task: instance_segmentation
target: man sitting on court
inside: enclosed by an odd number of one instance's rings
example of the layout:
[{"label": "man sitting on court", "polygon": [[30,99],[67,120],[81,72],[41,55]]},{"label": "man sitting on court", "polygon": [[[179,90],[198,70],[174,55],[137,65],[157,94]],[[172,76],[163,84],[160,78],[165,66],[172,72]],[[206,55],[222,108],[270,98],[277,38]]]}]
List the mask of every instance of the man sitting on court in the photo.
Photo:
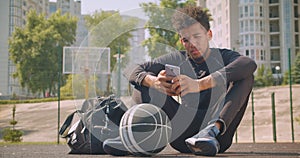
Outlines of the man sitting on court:
[{"label": "man sitting on court", "polygon": [[[209,42],[212,38],[212,33],[209,22],[210,16],[208,12],[200,7],[194,6],[187,6],[177,11],[174,15],[172,21],[175,28],[186,51],[173,52],[159,57],[152,61],[137,65],[135,68],[126,73],[130,83],[134,85],[134,89],[132,97],[136,103],[150,103],[160,107],[166,112],[171,121],[172,129],[172,136],[170,144],[173,148],[182,153],[193,153],[197,155],[215,156],[218,153],[225,152],[231,145],[234,134],[244,114],[252,88],[254,80],[253,74],[257,66],[253,60],[234,51],[226,49],[210,48]],[[107,153],[114,155],[124,155],[129,154],[122,145],[121,139],[118,138],[105,141],[104,146]],[[175,77],[171,77],[166,74],[165,68],[165,64],[180,66],[181,74]],[[181,96],[181,102],[175,101],[174,96]]]}]

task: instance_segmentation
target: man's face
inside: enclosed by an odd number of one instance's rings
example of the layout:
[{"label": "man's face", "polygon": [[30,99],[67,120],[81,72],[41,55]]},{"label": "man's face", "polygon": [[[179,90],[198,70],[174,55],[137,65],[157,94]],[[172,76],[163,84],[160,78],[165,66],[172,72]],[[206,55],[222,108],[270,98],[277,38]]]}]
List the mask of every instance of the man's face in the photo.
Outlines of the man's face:
[{"label": "man's face", "polygon": [[181,43],[183,44],[191,58],[194,60],[198,61],[200,60],[201,61],[206,58],[208,54],[206,54],[209,46],[209,40],[211,39],[212,35],[211,31],[210,30],[208,31],[199,23],[195,23],[188,27],[184,28],[179,32],[180,36]]}]

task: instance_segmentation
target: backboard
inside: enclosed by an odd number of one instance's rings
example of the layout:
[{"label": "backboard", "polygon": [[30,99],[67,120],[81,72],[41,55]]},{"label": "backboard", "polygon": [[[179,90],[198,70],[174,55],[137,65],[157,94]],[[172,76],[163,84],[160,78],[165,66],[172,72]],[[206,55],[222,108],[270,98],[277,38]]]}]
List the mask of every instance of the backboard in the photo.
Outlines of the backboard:
[{"label": "backboard", "polygon": [[79,74],[84,73],[87,71],[91,74],[95,73],[96,74],[106,74],[110,73],[110,48],[90,47],[64,47],[63,52],[63,74]]}]

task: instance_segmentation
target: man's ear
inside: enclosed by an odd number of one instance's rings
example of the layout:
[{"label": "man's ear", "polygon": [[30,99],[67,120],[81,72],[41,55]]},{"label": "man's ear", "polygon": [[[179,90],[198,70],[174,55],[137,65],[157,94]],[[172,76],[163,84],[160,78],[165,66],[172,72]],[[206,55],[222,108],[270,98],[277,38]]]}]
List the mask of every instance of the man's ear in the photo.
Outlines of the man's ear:
[{"label": "man's ear", "polygon": [[183,46],[183,39],[180,37],[179,38],[180,42]]},{"label": "man's ear", "polygon": [[212,31],[210,30],[207,31],[207,36],[210,41],[212,38]]}]

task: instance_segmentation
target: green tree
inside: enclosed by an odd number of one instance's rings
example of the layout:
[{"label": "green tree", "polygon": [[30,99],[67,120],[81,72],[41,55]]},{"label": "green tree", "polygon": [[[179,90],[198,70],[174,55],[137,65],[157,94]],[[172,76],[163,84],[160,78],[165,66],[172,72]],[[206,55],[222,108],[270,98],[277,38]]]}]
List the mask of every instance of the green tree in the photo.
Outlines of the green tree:
[{"label": "green tree", "polygon": [[292,71],[294,73],[292,73],[294,78],[294,82],[292,83],[299,84],[300,84],[300,53],[299,53],[296,58]]},{"label": "green tree", "polygon": [[257,87],[263,87],[270,86],[274,84],[274,77],[273,77],[271,69],[266,69],[264,65],[260,66],[257,70],[257,73],[255,77],[255,79],[254,86]]},{"label": "green tree", "polygon": [[116,63],[116,59],[114,56],[119,53],[126,54],[130,48],[130,44],[129,40],[132,36],[131,33],[137,24],[138,20],[135,18],[127,17],[123,16],[123,18],[118,11],[102,11],[100,12],[96,12],[91,15],[85,17],[86,24],[90,33],[89,34],[89,46],[100,47],[110,47],[111,65],[112,69]]},{"label": "green tree", "polygon": [[149,19],[146,25],[146,29],[147,27],[151,36],[151,37],[147,39],[143,42],[143,44],[148,50],[149,55],[153,58],[160,56],[167,53],[170,49],[174,48],[178,50],[182,50],[183,46],[181,45],[179,40],[179,36],[173,28],[172,25],[171,18],[176,8],[182,7],[188,5],[196,5],[196,4],[195,0],[189,0],[182,2],[184,1],[178,0],[161,0],[159,5],[149,2],[151,3],[143,3],[139,5],[142,7]]},{"label": "green tree", "polygon": [[[291,69],[291,79],[293,84],[300,84],[300,55],[299,53],[296,57],[296,59]],[[284,74],[283,80],[283,84],[289,84],[289,74],[287,70]]]},{"label": "green tree", "polygon": [[[131,32],[136,30],[134,29],[138,23],[138,19],[133,17],[125,16],[121,16],[118,11],[103,11],[99,12],[96,12],[91,15],[85,17],[86,24],[89,31],[89,46],[94,47],[110,47],[110,67],[113,68],[115,67],[117,60],[116,55],[125,56],[130,48],[130,44],[129,40],[132,36]],[[107,86],[105,92],[101,92],[102,94],[107,95],[111,93],[111,89],[110,85],[111,79],[109,74],[108,77],[108,81]],[[121,60],[125,61],[124,59]],[[113,71],[113,69],[110,70]],[[122,62],[125,63],[127,62]]]},{"label": "green tree", "polygon": [[[68,75],[67,77],[66,84],[60,89],[61,93],[61,96],[74,96],[78,98],[84,98],[85,96],[86,80],[79,74],[74,74],[72,75]],[[95,89],[95,83],[93,83],[97,80],[95,76],[90,76],[89,79],[89,83],[88,87],[89,91],[89,96],[93,96],[95,91],[96,91],[99,96],[103,96],[99,94],[101,94],[104,93],[96,90],[99,90],[97,89]],[[77,91],[80,90],[82,91]]]},{"label": "green tree", "polygon": [[41,93],[45,96],[45,92],[47,91],[51,94],[55,90],[58,80],[58,72],[61,72],[60,63],[58,62],[62,57],[63,47],[71,45],[75,40],[77,21],[76,17],[73,17],[68,14],[63,15],[62,16],[60,10],[53,14],[47,19],[44,14],[38,14],[32,9],[27,15],[27,19],[26,24],[23,28],[17,27],[9,40],[9,47],[10,57],[16,66],[16,72],[12,75],[19,80],[20,84],[23,88],[26,87],[34,94]]}]

